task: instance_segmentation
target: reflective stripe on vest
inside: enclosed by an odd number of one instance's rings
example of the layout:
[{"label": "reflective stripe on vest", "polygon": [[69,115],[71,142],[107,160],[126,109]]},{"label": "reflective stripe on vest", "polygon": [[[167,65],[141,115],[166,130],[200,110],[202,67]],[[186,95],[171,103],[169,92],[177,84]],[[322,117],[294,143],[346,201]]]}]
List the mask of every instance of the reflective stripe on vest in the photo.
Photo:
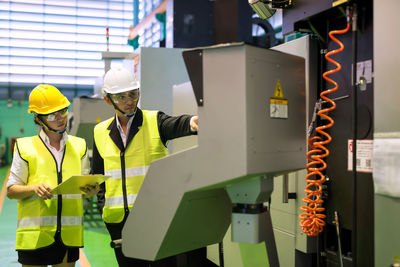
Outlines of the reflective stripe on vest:
[{"label": "reflective stripe on vest", "polygon": [[[132,177],[141,176],[145,176],[149,167],[150,166],[142,166],[138,167],[126,168],[126,174],[125,172],[126,177]],[[121,179],[122,177],[122,175],[121,170],[106,170],[105,173],[105,175],[110,175],[112,176],[108,179]]]},{"label": "reflective stripe on vest", "polygon": [[[105,181],[105,185],[106,189],[105,198],[106,203],[103,210],[103,218],[106,223],[118,223],[122,221],[125,215],[126,209],[130,210],[134,204],[137,195],[145,177],[147,171],[151,162],[164,156],[168,155],[168,150],[161,141],[158,129],[157,115],[158,111],[147,111],[143,111],[143,123],[134,137],[127,146],[122,157],[121,152],[110,137],[110,131],[108,128],[115,118],[111,118],[95,126],[94,133],[94,138],[97,149],[104,162],[104,174],[113,176]],[[121,167],[123,163],[125,167],[125,177],[123,177]],[[123,184],[124,178],[126,185],[126,195],[124,196]],[[127,207],[123,206],[126,201]]]},{"label": "reflective stripe on vest", "polygon": [[[62,194],[62,199],[81,199],[82,197],[82,195],[78,194],[64,194],[63,196]],[[33,195],[31,196],[21,200],[18,200],[18,202],[30,200],[38,199],[40,198],[36,195]],[[51,199],[57,199],[58,197],[57,195],[53,195]]]},{"label": "reflective stripe on vest", "polygon": [[[57,230],[60,230],[61,238],[63,243],[68,246],[83,247],[83,209],[82,196],[78,194],[61,195],[61,205],[58,204],[59,198],[55,195],[51,199],[45,200],[39,198],[35,195],[25,199],[18,201],[18,224],[16,238],[16,250],[30,250],[48,246],[52,244]],[[22,159],[28,163],[28,174],[27,185],[31,185],[41,183],[46,183],[52,188],[58,185],[58,179],[57,165],[56,161],[39,136],[34,136],[17,139],[16,146]],[[81,160],[86,152],[86,144],[84,139],[72,136],[68,136],[62,162],[60,178],[64,181],[73,175],[81,175]],[[61,219],[57,220],[59,205],[61,208]],[[56,224],[61,221],[60,225]]]},{"label": "reflective stripe on vest", "polygon": [[[39,217],[32,217],[19,219],[17,223],[17,228],[35,227],[46,226],[53,226],[57,225],[57,216],[43,216]],[[61,224],[63,225],[74,226],[78,226],[82,225],[84,219],[80,216],[62,216],[61,220]]]},{"label": "reflective stripe on vest", "polygon": [[[110,197],[106,198],[105,205],[105,206],[110,207],[118,206],[122,205],[123,207],[123,196],[118,196],[114,197]],[[138,194],[133,194],[135,195],[127,195],[127,201],[129,205],[133,205],[134,201],[135,202],[137,195]]]}]

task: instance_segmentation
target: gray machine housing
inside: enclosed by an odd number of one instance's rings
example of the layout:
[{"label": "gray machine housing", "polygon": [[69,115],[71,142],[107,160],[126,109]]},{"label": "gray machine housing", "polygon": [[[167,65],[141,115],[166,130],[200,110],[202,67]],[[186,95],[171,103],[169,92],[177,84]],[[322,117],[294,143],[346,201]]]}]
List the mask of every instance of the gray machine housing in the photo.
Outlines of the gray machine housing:
[{"label": "gray machine housing", "polygon": [[[203,103],[198,109],[199,123],[198,146],[152,162],[132,210],[122,232],[122,250],[126,256],[150,260],[155,260],[220,242],[223,238],[231,221],[232,203],[225,189],[233,184],[265,175],[275,175],[303,168],[305,164],[305,121],[306,117],[304,59],[284,53],[246,45],[242,43],[202,48],[189,51],[199,53],[201,67],[186,62],[190,78],[192,70],[201,71]],[[288,101],[288,118],[272,118],[270,112],[270,98],[274,97],[278,79],[285,97]]]}]

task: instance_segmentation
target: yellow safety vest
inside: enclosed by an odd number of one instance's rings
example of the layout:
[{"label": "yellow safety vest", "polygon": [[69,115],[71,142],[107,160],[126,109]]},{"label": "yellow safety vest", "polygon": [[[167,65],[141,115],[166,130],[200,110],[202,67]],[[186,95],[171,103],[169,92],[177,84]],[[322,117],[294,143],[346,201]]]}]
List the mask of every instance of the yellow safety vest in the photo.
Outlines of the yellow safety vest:
[{"label": "yellow safety vest", "polygon": [[106,190],[105,197],[105,205],[103,209],[103,218],[106,223],[118,223],[122,221],[126,212],[130,211],[145,177],[148,168],[151,162],[168,155],[168,150],[161,141],[158,129],[157,118],[158,111],[149,111],[143,110],[143,123],[139,130],[122,153],[110,137],[110,131],[108,127],[115,118],[111,118],[95,126],[94,133],[94,138],[98,151],[104,162],[104,174],[113,176],[105,181]]},{"label": "yellow safety vest", "polygon": [[[16,240],[16,250],[30,250],[48,246],[53,243],[56,232],[61,234],[61,240],[66,246],[83,247],[83,208],[82,197],[79,193],[70,195],[54,195],[52,199],[44,200],[35,195],[18,201],[18,218]],[[86,152],[86,143],[84,139],[72,136],[68,136],[60,173],[57,170],[57,163],[55,159],[39,136],[35,136],[17,139],[16,146],[22,159],[28,163],[28,168],[29,172],[27,185],[30,185],[44,182],[53,188],[73,175],[81,175],[81,160]],[[60,204],[58,200],[62,200]]]}]

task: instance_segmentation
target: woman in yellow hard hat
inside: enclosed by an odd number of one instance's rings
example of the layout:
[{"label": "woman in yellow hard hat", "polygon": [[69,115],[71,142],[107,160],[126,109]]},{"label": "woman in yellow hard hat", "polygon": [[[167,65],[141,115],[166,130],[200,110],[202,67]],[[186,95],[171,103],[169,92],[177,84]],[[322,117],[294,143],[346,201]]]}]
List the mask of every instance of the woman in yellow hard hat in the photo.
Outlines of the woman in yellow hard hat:
[{"label": "woman in yellow hard hat", "polygon": [[[18,200],[18,218],[16,240],[16,249],[18,253],[18,261],[24,266],[42,266],[53,265],[66,267],[75,266],[75,262],[79,259],[79,248],[83,246],[83,206],[81,194],[73,194],[53,195],[50,190],[73,175],[87,174],[89,170],[89,163],[86,144],[84,139],[68,135],[66,132],[69,101],[56,87],[45,84],[40,84],[34,88],[30,95],[28,112],[34,114],[34,122],[40,126],[38,136],[20,138],[16,141],[13,160],[7,185],[7,196]],[[98,192],[98,185],[94,186],[88,185],[80,189],[85,192],[84,197],[92,196]]]}]

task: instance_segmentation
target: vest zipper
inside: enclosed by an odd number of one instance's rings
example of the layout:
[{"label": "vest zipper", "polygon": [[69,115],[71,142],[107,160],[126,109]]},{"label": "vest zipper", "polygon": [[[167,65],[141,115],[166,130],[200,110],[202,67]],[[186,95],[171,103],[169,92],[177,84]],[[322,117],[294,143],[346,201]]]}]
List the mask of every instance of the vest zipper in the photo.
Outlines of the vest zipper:
[{"label": "vest zipper", "polygon": [[[57,227],[56,234],[60,235],[60,241],[61,239],[61,230],[62,206],[62,195],[60,194],[56,197],[58,198],[57,205]],[[57,173],[58,185],[61,184],[63,179],[62,174],[63,163],[65,156],[65,155],[67,148],[67,143],[65,146],[63,155],[61,159],[59,171],[57,166]],[[57,162],[55,159],[54,154],[53,156],[53,157],[56,162],[56,166],[57,164]]]},{"label": "vest zipper", "polygon": [[[61,194],[57,195],[57,197],[58,201],[57,202],[57,226],[56,235],[59,235],[61,232],[61,222],[62,204],[62,195]],[[57,172],[58,185],[62,183],[62,173],[58,171]]]},{"label": "vest zipper", "polygon": [[125,164],[125,160],[124,151],[121,151],[120,154],[121,166],[122,184],[123,198],[125,214],[129,213],[129,210],[127,200],[126,183],[126,175]]},{"label": "vest zipper", "polygon": [[[56,166],[57,174],[57,183],[58,185],[62,183],[62,166],[66,151],[67,147],[66,143],[65,146],[64,151],[60,164],[60,172],[59,170],[57,161],[55,157],[47,146],[44,141],[40,136],[40,134],[38,134],[39,139],[41,140],[44,146],[48,151],[53,158]],[[57,224],[55,238],[58,234],[59,235],[61,239],[60,233],[61,235],[61,224],[62,204],[62,195],[60,194],[61,195],[57,195]]]}]

